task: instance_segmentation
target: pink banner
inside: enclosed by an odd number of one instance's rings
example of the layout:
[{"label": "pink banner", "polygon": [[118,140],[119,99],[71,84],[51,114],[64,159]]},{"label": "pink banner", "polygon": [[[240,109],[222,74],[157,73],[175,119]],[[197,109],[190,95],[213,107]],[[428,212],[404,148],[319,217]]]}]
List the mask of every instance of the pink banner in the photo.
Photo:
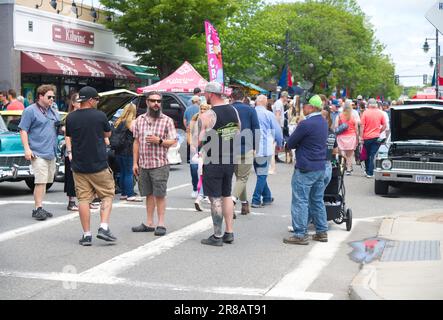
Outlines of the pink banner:
[{"label": "pink banner", "polygon": [[209,79],[211,81],[216,81],[220,83],[224,88],[223,62],[222,59],[221,45],[217,30],[215,29],[209,21],[205,21],[206,41],[206,46],[208,59]]}]

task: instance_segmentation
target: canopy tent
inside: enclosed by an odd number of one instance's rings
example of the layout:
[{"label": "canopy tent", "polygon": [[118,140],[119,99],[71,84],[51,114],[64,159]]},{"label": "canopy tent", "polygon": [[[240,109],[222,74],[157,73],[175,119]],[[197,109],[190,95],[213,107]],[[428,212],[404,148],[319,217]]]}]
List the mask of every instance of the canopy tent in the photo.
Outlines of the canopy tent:
[{"label": "canopy tent", "polygon": [[155,68],[151,68],[146,66],[126,63],[121,63],[122,67],[123,66],[134,73],[137,77],[144,80],[149,80],[158,81],[161,79],[157,76]]},{"label": "canopy tent", "polygon": [[235,86],[235,84],[238,84],[248,89],[250,95],[252,95],[265,94],[266,96],[270,92],[256,85],[242,80],[232,79],[231,80],[231,86]]},{"label": "canopy tent", "polygon": [[164,79],[154,84],[149,86],[143,87],[137,89],[137,93],[140,93],[152,91],[158,91],[162,92],[166,91],[173,92],[192,92],[197,87],[204,91],[206,84],[209,82],[203,78],[193,67],[189,62],[185,61],[177,70],[170,75]]}]

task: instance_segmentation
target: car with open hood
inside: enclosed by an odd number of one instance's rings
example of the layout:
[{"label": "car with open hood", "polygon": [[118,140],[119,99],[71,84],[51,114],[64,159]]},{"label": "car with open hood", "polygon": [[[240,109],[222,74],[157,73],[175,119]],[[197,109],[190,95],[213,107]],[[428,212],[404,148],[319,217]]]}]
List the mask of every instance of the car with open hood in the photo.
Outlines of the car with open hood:
[{"label": "car with open hood", "polygon": [[398,186],[402,184],[443,184],[443,100],[406,100],[403,105],[395,106],[390,109],[391,116],[390,123],[391,133],[385,144],[381,145],[376,156],[375,174],[375,193],[381,195],[388,194],[390,186]]}]

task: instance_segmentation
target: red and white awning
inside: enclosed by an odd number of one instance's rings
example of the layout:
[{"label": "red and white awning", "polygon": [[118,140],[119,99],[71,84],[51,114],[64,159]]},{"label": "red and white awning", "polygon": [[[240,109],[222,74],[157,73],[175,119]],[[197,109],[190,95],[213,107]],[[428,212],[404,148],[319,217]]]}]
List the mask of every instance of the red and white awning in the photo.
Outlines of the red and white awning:
[{"label": "red and white awning", "polygon": [[104,61],[89,59],[84,59],[62,56],[23,51],[21,57],[21,72],[27,74],[50,74],[71,76],[86,77],[121,79],[140,81],[131,72],[114,62]]}]

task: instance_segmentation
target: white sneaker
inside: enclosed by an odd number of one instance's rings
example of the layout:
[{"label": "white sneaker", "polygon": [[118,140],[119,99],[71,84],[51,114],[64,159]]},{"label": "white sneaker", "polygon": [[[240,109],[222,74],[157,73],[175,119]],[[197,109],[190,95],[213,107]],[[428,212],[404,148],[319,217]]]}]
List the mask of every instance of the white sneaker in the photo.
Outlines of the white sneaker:
[{"label": "white sneaker", "polygon": [[195,198],[193,199],[197,198],[198,194],[198,192],[196,191],[192,191],[191,196],[191,198]]},{"label": "white sneaker", "polygon": [[375,175],[371,175],[367,174],[366,177],[367,178],[373,178],[374,176]]},{"label": "white sneaker", "polygon": [[293,232],[294,230],[292,226],[288,226],[288,230],[289,232]]},{"label": "white sneaker", "polygon": [[204,199],[203,199],[206,203],[210,203],[209,197],[204,197]]}]

